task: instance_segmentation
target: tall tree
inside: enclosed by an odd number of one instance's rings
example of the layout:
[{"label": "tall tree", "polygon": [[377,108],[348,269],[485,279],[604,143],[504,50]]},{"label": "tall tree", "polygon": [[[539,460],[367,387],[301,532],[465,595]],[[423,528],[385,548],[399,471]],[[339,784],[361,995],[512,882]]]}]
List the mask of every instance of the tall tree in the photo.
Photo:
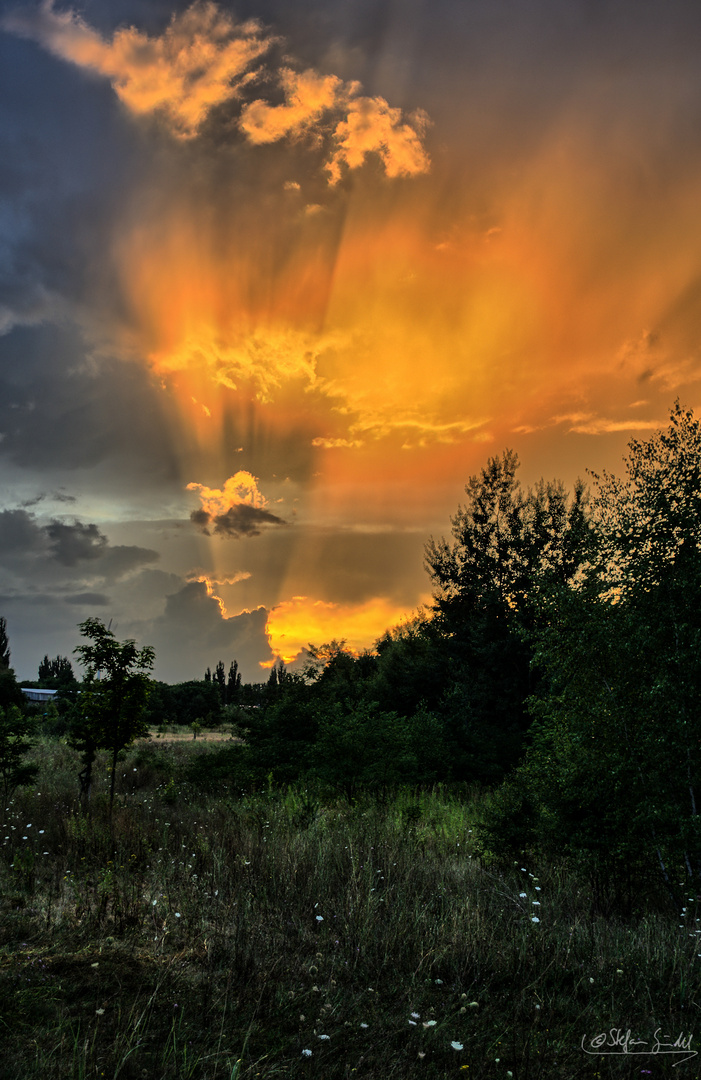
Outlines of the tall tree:
[{"label": "tall tree", "polygon": [[216,666],[213,678],[219,689],[221,702],[224,703],[226,695],[226,676],[224,663],[220,659]]},{"label": "tall tree", "polygon": [[238,669],[238,663],[234,660],[230,664],[226,689],[226,704],[230,704],[235,703],[238,699],[241,682],[241,674]]},{"label": "tall tree", "polygon": [[578,482],[570,497],[560,482],[541,483],[524,492],[517,477],[518,457],[510,450],[490,459],[481,473],[470,478],[465,488],[467,499],[452,519],[453,540],[430,541],[426,548],[426,566],[434,584],[435,628],[442,634],[446,680],[442,709],[449,719],[462,754],[462,776],[494,782],[518,758],[529,721],[525,701],[532,691],[531,672],[532,647],[527,636],[537,621],[540,601],[556,583],[570,581],[587,555],[589,532],[587,501],[584,485]]},{"label": "tall tree", "polygon": [[9,640],[7,632],[7,623],[5,617],[0,617],[0,670],[10,668],[10,655]]},{"label": "tall tree", "polygon": [[75,677],[70,659],[59,655],[52,659],[45,655],[38,668],[38,679],[45,688],[57,689],[75,683]]},{"label": "tall tree", "polygon": [[72,733],[72,742],[82,750],[84,770],[81,774],[81,785],[84,795],[89,796],[93,764],[97,749],[107,749],[111,752],[110,816],[113,806],[118,753],[136,738],[148,734],[145,711],[149,682],[148,673],[153,667],[155,652],[151,646],[138,647],[132,639],[120,643],[100,619],[90,618],[78,625],[82,634],[90,642],[74,649],[85,671],[77,718]]},{"label": "tall tree", "polygon": [[[536,635],[535,661],[544,676],[531,703],[533,744],[513,784],[522,792],[530,791],[536,808],[533,837],[545,849],[567,855],[585,865],[592,879],[630,896],[631,872],[637,868],[638,880],[650,882],[656,872],[673,893],[683,875],[695,889],[701,879],[701,605],[701,423],[676,403],[668,426],[643,441],[631,441],[622,479],[607,473],[594,478],[593,523],[596,546],[575,587],[551,593]],[[511,805],[523,819],[517,800]]]}]

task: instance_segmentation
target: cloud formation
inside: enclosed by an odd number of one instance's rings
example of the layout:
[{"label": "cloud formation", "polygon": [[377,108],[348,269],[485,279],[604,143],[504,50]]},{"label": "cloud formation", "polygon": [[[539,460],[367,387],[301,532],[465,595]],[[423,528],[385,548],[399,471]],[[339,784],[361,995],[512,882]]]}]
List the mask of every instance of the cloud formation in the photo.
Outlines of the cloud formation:
[{"label": "cloud formation", "polygon": [[243,108],[239,126],[253,144],[273,143],[285,137],[299,137],[318,126],[325,113],[333,150],[325,165],[331,184],[339,183],[344,166],[351,170],[361,167],[369,155],[378,154],[388,177],[413,176],[429,171],[430,160],[421,140],[429,119],[423,111],[417,111],[406,121],[400,109],[391,107],[383,97],[359,97],[360,83],[345,83],[335,76],[321,76],[311,70],[300,73],[285,68],[280,72],[279,80],[286,99],[284,105],[271,105],[259,98]]},{"label": "cloud formation", "polygon": [[[270,76],[258,63],[275,42],[253,19],[240,24],[211,0],[198,0],[182,13],[174,15],[165,31],[155,38],[133,27],[118,28],[108,42],[75,11],[58,12],[52,0],[45,0],[37,12],[16,11],[3,19],[2,28],[37,41],[56,56],[108,79],[121,102],[134,116],[158,115],[175,137],[192,140],[215,107],[241,98],[245,88]],[[341,180],[343,168],[356,169],[372,154],[377,154],[388,177],[413,176],[428,171],[430,162],[421,140],[428,120],[421,110],[405,120],[400,109],[391,107],[383,97],[361,97],[359,82],[345,82],[334,75],[322,75],[310,69],[300,72],[283,65],[271,82],[284,93],[285,103],[280,105],[258,98],[243,105],[237,126],[251,144],[260,145],[313,132],[316,138],[329,138],[333,147],[325,164],[331,185]]]},{"label": "cloud formation", "polygon": [[201,508],[190,513],[191,520],[207,535],[218,535],[231,538],[259,535],[262,525],[286,525],[284,520],[266,509],[267,500],[257,487],[257,479],[249,472],[241,470],[226,480],[223,489],[215,489],[194,482],[187,485],[187,490],[198,491],[201,502]]},{"label": "cloud formation", "polygon": [[246,81],[248,68],[269,49],[270,41],[263,37],[258,24],[252,21],[239,24],[213,2],[195,3],[183,13],[174,16],[161,37],[153,37],[133,27],[117,29],[107,42],[74,11],[56,12],[52,0],[45,0],[37,13],[17,12],[6,17],[3,24],[6,30],[37,40],[48,50],[63,59],[109,79],[118,97],[129,111],[137,115],[159,114],[173,134],[182,138],[192,138],[211,109],[239,93]]}]

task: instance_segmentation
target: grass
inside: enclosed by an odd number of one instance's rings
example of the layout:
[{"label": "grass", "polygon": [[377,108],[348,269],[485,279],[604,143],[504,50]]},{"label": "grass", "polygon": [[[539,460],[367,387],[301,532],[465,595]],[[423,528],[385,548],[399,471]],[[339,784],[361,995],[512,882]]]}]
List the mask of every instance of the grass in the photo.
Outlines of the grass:
[{"label": "grass", "polygon": [[384,801],[323,801],[312,790],[242,792],[218,778],[205,790],[188,780],[216,750],[199,741],[134,746],[120,764],[113,830],[109,828],[104,762],[88,818],[77,807],[76,756],[64,744],[41,742],[34,752],[42,770],[36,788],[19,790],[4,812],[0,843],[0,1080],[82,1078],[236,1080],[255,1077],[374,1078],[541,1078],[698,1076],[696,1058],[677,1065],[675,1055],[587,1056],[581,1040],[614,1027],[652,1044],[655,1031],[696,1036],[701,1000],[701,906],[691,891],[684,912],[645,909],[629,924],[594,915],[586,883],[572,878],[563,868],[522,863],[506,869],[482,864],[474,840],[480,805],[478,795],[448,791],[404,792]]}]

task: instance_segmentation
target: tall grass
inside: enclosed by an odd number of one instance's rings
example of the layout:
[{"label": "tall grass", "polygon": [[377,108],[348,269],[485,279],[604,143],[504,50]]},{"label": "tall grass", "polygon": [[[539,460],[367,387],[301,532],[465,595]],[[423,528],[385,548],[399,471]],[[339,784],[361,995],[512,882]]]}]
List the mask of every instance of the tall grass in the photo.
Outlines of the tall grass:
[{"label": "tall grass", "polygon": [[120,764],[112,828],[108,816],[106,775],[95,788],[89,817],[78,808],[75,757],[65,745],[44,742],[35,751],[42,770],[36,788],[21,790],[4,810],[0,862],[0,1078],[191,1078],[298,1077],[335,1078],[470,1077],[526,1080],[607,1076],[698,1076],[696,1058],[677,1066],[673,1055],[589,1056],[581,1048],[583,1037],[618,1028],[652,1044],[656,1027],[673,1038],[699,1030],[701,909],[691,892],[683,913],[649,910],[628,924],[594,915],[586,884],[557,867],[520,863],[507,869],[483,865],[475,841],[480,797],[445,791],[403,792],[383,801],[324,801],[312,789],[242,791],[221,780],[204,791],[187,781],[193,756],[215,753],[199,742],[169,746],[157,743],[133,748]]}]

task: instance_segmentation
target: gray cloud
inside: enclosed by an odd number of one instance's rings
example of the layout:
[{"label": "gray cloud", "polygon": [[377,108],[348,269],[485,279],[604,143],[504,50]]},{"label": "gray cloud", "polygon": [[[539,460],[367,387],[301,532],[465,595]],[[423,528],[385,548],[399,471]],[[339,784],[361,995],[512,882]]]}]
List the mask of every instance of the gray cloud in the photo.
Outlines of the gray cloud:
[{"label": "gray cloud", "polygon": [[231,507],[224,513],[213,516],[204,510],[197,510],[192,512],[191,519],[207,536],[212,534],[233,538],[259,535],[263,525],[284,525],[288,524],[283,519],[265,509],[242,503]]}]

